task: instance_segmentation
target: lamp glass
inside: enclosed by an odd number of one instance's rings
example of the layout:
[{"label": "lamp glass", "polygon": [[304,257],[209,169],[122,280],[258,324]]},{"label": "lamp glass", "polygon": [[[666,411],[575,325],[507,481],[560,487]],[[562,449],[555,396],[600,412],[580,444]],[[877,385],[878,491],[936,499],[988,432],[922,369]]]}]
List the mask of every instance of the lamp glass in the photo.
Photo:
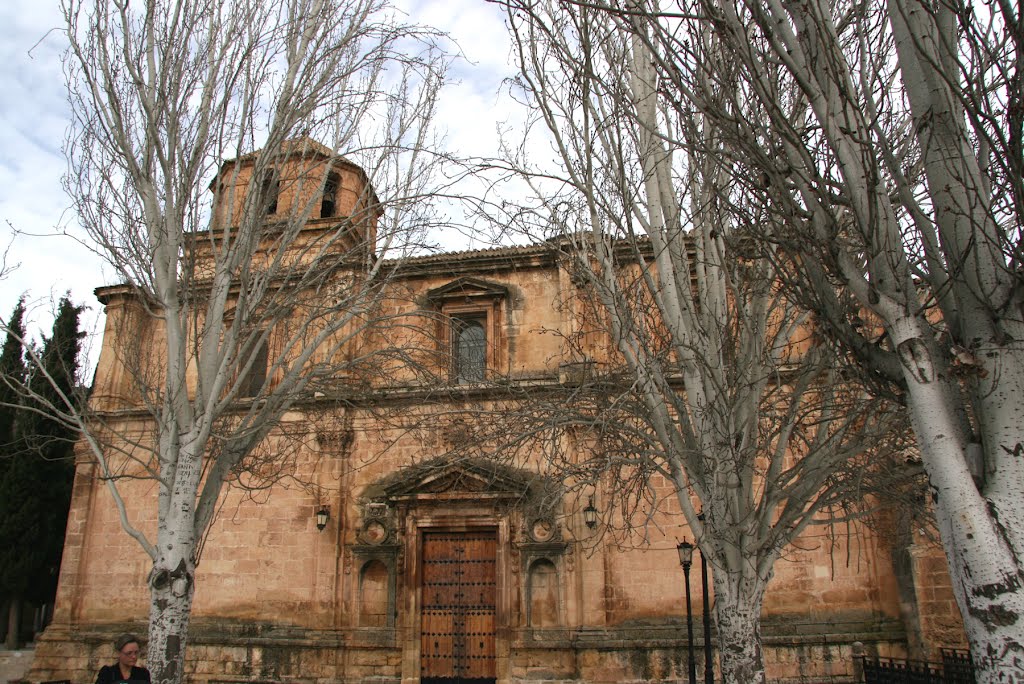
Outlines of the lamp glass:
[{"label": "lamp glass", "polygon": [[685,539],[677,545],[677,550],[680,562],[685,567],[691,566],[694,547],[694,545],[689,542]]}]

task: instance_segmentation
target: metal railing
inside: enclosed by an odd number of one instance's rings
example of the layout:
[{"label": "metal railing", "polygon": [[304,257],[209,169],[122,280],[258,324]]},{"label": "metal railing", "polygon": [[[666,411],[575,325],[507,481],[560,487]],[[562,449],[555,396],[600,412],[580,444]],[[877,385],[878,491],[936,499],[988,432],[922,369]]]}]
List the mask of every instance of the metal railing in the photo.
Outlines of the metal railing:
[{"label": "metal railing", "polygon": [[942,663],[925,661],[860,655],[864,684],[975,684],[973,663],[969,652],[953,649],[941,649]]},{"label": "metal railing", "polygon": [[947,684],[975,684],[974,667],[970,652],[957,649],[941,649],[942,664]]}]

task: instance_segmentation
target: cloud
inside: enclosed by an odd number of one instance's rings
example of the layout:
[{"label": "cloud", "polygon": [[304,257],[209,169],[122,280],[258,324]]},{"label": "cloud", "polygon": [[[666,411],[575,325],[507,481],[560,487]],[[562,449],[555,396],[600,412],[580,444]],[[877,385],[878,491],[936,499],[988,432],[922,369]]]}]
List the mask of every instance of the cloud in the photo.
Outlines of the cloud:
[{"label": "cloud", "polygon": [[[62,146],[69,116],[60,57],[63,49],[63,35],[57,27],[63,24],[55,3],[9,3],[0,5],[0,91],[5,95],[0,101],[0,249],[6,249],[4,267],[11,270],[0,282],[0,316],[7,318],[19,296],[28,293],[32,322],[30,331],[49,333],[54,301],[69,291],[74,302],[92,307],[86,325],[96,326],[101,308],[92,296],[92,289],[103,282],[102,262],[76,241],[55,234],[66,229],[74,233],[75,226],[66,210],[69,203],[60,186],[65,167]],[[23,234],[13,242],[14,230]]]},{"label": "cloud", "polygon": [[[97,317],[102,310],[91,293],[96,286],[107,284],[102,261],[73,239],[53,235],[66,232],[76,236],[79,232],[60,182],[66,167],[62,147],[69,117],[61,59],[64,47],[63,22],[57,4],[0,3],[0,108],[0,251],[12,242],[13,229],[21,234],[8,251],[6,266],[19,266],[0,280],[0,316],[7,317],[19,295],[28,291],[33,301],[48,303],[40,307],[37,328],[49,328],[48,301],[70,291],[74,302],[88,304]],[[399,0],[398,7],[413,22],[432,25],[448,34],[464,55],[452,65],[451,82],[445,89],[439,103],[437,122],[449,149],[463,156],[492,157],[498,152],[498,127],[523,115],[500,86],[514,71],[510,62],[510,46],[500,6],[478,0]],[[453,231],[438,238],[449,249],[461,249],[474,245],[464,233]],[[460,222],[458,207],[449,212]]]}]

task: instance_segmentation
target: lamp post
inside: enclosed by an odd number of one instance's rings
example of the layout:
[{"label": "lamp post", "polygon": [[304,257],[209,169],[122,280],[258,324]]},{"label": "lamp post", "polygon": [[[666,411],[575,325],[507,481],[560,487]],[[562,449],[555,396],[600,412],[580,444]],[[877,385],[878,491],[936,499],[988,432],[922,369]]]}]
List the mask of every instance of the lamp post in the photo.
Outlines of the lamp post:
[{"label": "lamp post", "polygon": [[703,607],[704,646],[705,664],[705,684],[714,684],[714,671],[712,657],[711,632],[711,618],[709,606],[708,575],[708,568],[706,558],[702,550],[701,555],[702,585]]},{"label": "lamp post", "polygon": [[695,667],[691,601],[690,582],[690,571],[694,546],[685,539],[676,546],[680,562],[684,570],[687,626],[688,672],[689,684],[696,684],[696,672]]},{"label": "lamp post", "polygon": [[[709,604],[708,575],[708,568],[705,553],[701,550],[702,593],[703,605],[703,630],[705,665],[705,684],[714,684],[714,672],[711,639],[711,618]],[[703,512],[698,515],[698,519],[702,524],[705,519]]]}]

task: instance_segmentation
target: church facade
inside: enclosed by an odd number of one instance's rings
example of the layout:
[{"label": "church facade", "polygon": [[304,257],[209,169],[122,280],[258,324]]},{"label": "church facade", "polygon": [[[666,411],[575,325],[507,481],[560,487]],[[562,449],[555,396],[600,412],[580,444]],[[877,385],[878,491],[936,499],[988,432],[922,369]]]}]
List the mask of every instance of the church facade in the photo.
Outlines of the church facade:
[{"label": "church facade", "polygon": [[[403,262],[394,283],[406,305],[436,327],[431,341],[454,391],[426,391],[411,381],[397,383],[359,403],[316,397],[295,404],[283,418],[290,435],[304,435],[293,452],[295,477],[260,491],[229,489],[201,550],[188,651],[188,681],[202,684],[257,682],[412,684],[416,682],[686,682],[688,653],[684,579],[676,543],[692,537],[677,509],[660,511],[640,539],[628,540],[603,530],[604,496],[600,486],[585,494],[564,490],[538,463],[499,464],[479,457],[447,458],[461,437],[453,425],[428,419],[439,406],[498,403],[485,378],[498,373],[509,383],[562,387],[579,372],[550,332],[578,325],[567,295],[573,281],[548,245],[530,245],[416,257]],[[929,658],[941,647],[963,647],[963,638],[941,551],[921,533],[892,524],[854,525],[839,530],[812,529],[779,561],[765,601],[763,636],[769,680],[791,682],[852,681],[854,652]],[[119,514],[87,448],[80,449],[54,621],[38,642],[31,679],[89,682],[110,657],[110,641],[122,631],[146,632],[149,558],[121,529]],[[128,287],[104,287],[96,291],[107,312],[104,346],[92,394],[93,409],[124,433],[146,434],[148,417],[132,397],[131,376],[114,343],[126,334],[138,334],[139,306]],[[153,530],[156,486],[150,479],[121,479],[132,523]],[[691,572],[697,671],[703,681],[704,609],[699,551]],[[361,175],[343,164],[330,194],[331,212],[340,195],[364,196]],[[413,430],[394,416],[427,415]]]}]

